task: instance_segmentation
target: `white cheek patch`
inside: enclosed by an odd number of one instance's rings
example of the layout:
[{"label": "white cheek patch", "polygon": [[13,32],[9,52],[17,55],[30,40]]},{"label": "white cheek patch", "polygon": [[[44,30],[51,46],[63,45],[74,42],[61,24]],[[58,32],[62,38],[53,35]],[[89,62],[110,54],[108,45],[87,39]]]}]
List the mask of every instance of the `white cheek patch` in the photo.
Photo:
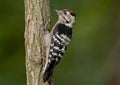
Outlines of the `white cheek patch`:
[{"label": "white cheek patch", "polygon": [[66,12],[68,16],[64,18],[66,19],[66,20],[70,22],[71,21],[69,15],[71,14],[68,12]]}]

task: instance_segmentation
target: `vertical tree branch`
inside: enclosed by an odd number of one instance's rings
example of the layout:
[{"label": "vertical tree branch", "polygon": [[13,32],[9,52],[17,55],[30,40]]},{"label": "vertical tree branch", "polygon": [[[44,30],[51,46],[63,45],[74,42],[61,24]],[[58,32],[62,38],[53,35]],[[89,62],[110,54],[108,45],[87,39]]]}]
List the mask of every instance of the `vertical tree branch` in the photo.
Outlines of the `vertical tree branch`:
[{"label": "vertical tree branch", "polygon": [[49,5],[49,0],[25,0],[25,33],[24,37],[25,35],[25,40],[26,62],[26,67],[27,81],[27,85],[48,85],[50,85],[46,83],[46,84],[43,83],[42,75],[42,71],[45,60],[47,54],[46,53],[46,49],[50,47],[47,46],[46,48],[46,41],[44,37],[45,35],[46,37],[46,33],[49,25],[50,16]]}]

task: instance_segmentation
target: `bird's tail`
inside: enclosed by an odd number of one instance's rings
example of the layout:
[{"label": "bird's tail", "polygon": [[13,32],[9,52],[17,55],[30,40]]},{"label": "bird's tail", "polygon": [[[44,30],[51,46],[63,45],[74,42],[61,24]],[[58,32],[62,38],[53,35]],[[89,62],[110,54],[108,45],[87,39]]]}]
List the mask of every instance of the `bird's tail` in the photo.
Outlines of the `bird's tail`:
[{"label": "bird's tail", "polygon": [[52,77],[54,67],[56,63],[53,61],[51,61],[51,62],[47,67],[45,70],[45,72],[43,74],[43,78],[44,82],[49,81],[51,81],[51,75]]},{"label": "bird's tail", "polygon": [[50,81],[50,77],[52,76],[52,71],[45,71],[45,73],[43,75],[43,80],[44,82],[49,81]]}]

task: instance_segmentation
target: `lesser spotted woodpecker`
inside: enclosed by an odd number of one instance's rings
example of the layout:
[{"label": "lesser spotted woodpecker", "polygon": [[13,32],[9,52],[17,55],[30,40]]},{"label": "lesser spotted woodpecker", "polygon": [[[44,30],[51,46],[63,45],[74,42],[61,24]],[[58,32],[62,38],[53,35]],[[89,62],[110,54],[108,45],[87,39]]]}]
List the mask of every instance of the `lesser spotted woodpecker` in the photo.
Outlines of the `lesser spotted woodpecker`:
[{"label": "lesser spotted woodpecker", "polygon": [[43,73],[43,78],[44,82],[49,81],[50,77],[52,74],[55,67],[60,61],[62,57],[65,52],[70,41],[72,36],[72,28],[75,22],[75,17],[76,17],[75,13],[71,10],[67,9],[62,9],[64,10],[56,10],[58,16],[58,20],[54,27],[53,28],[51,32],[51,40],[49,52],[46,62]]}]

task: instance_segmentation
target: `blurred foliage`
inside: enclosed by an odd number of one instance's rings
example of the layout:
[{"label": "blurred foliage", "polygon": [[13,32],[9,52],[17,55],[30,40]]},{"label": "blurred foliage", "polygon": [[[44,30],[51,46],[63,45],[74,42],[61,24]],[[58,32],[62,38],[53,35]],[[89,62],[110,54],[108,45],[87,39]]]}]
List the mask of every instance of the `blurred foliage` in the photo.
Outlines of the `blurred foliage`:
[{"label": "blurred foliage", "polygon": [[[55,80],[55,85],[103,85],[104,81],[108,78],[111,72],[110,69],[111,69],[111,65],[109,63],[109,55],[114,46],[115,45],[118,33],[116,27],[116,21],[117,17],[116,16],[118,12],[120,3],[119,4],[119,0],[67,0],[51,0],[50,4],[51,8],[51,16],[52,21],[51,24],[51,28],[57,20],[57,16],[54,10],[57,9],[62,9],[66,8],[71,9],[75,11],[77,16],[76,19],[76,23],[73,30],[74,31],[71,43],[70,42],[69,48],[60,63],[57,67],[54,74]],[[24,1],[22,0],[14,0],[10,1],[6,0],[1,0],[0,3],[0,85],[26,85],[25,68],[25,59],[24,40]]]}]

